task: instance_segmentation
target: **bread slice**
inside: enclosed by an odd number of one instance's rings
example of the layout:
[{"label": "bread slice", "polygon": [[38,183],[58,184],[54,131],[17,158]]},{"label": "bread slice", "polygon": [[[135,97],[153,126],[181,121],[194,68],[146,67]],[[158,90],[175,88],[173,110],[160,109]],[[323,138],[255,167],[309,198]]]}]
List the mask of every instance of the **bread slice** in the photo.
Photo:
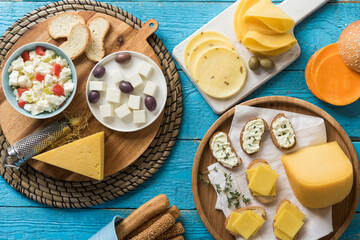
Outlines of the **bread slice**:
[{"label": "bread slice", "polygon": [[72,60],[76,59],[78,57],[83,53],[84,53],[89,43],[90,39],[90,32],[87,26],[82,24],[76,24],[72,29],[67,41],[60,45],[59,48],[63,50],[70,58]]},{"label": "bread slice", "polygon": [[[291,146],[287,147],[282,147],[277,140],[275,134],[273,132],[273,125],[277,119],[278,119],[282,117],[288,118],[282,113],[280,113],[276,115],[273,120],[270,127],[270,135],[273,142],[276,147],[281,150],[284,151],[293,149],[296,145],[296,137],[294,137],[294,142]],[[293,131],[294,131],[293,127],[290,121],[290,125]],[[294,133],[295,135],[295,132]]]},{"label": "bread slice", "polygon": [[[266,204],[266,203],[270,203],[276,200],[276,196],[254,196],[253,192],[249,187],[249,190],[252,196],[260,202]],[[256,159],[249,163],[248,168],[246,169],[250,169],[255,168],[261,165],[269,165],[265,160],[261,159]],[[247,173],[246,175],[246,179],[248,186],[249,184],[249,179]]]},{"label": "bread slice", "polygon": [[215,132],[212,136],[209,142],[209,147],[210,149],[212,154],[217,161],[218,161],[218,160],[214,155],[214,149],[212,148],[212,144],[215,136],[220,133],[222,133],[226,135],[227,139],[227,140],[230,144],[231,151],[235,154],[238,160],[238,161],[237,165],[231,167],[227,166],[226,166],[221,162],[219,161],[221,165],[222,164],[225,167],[229,169],[230,169],[240,166],[242,162],[241,158],[238,157],[232,145],[229,137],[227,133],[218,131],[219,132]]},{"label": "bread slice", "polygon": [[[264,119],[260,118],[254,118],[256,119],[252,119],[247,122],[242,129],[240,136],[240,143],[241,147],[246,154],[250,155],[254,154],[260,150],[261,146],[261,142],[264,135],[266,129],[268,129],[268,125]],[[246,151],[244,146],[243,137],[245,132],[245,128],[247,124],[253,121],[257,121],[255,120],[262,120],[264,124],[264,128],[260,130],[260,129],[258,130],[261,135],[260,134],[260,139],[259,146],[258,150],[254,151],[255,152],[250,152]]]},{"label": "bread slice", "polygon": [[[276,211],[275,215],[277,213],[282,205],[287,202],[296,207],[297,208],[298,208],[295,204],[290,202],[289,200],[285,199],[286,200],[282,200],[279,204],[276,210]],[[274,219],[272,224],[273,228],[273,231],[275,231],[275,221]],[[293,240],[296,240],[298,236],[298,232],[294,237]],[[276,239],[280,240],[282,239],[280,239],[276,237]]]},{"label": "bread slice", "polygon": [[110,28],[110,23],[105,18],[101,17],[94,17],[87,24],[90,31],[91,37],[90,43],[85,52],[86,56],[92,61],[97,62],[101,60],[105,55],[104,42],[104,40]]},{"label": "bread slice", "polygon": [[48,26],[48,32],[51,37],[55,39],[62,38],[68,38],[73,27],[77,24],[86,24],[85,19],[76,13],[72,12],[65,12],[67,13],[62,13],[57,15],[53,17]]},{"label": "bread slice", "polygon": [[[259,206],[251,206],[253,207],[249,207],[239,208],[237,209],[233,212],[241,213],[250,210],[257,214],[258,215],[264,218],[265,218],[266,214],[266,213],[265,209]],[[230,215],[226,218],[225,223],[225,229],[227,225],[230,218]],[[228,230],[227,230],[230,234],[236,236],[234,235],[239,236],[239,235],[235,233]]]}]

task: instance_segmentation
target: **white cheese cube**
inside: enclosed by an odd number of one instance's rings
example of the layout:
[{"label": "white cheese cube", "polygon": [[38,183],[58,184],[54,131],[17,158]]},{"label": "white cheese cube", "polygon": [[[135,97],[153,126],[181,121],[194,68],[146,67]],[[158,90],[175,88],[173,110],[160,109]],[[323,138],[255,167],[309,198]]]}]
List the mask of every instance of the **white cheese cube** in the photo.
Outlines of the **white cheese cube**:
[{"label": "white cheese cube", "polygon": [[119,117],[121,119],[129,115],[130,113],[131,115],[131,111],[127,105],[128,104],[124,104],[119,107],[120,108],[115,109],[115,112],[118,118]]},{"label": "white cheese cube", "polygon": [[139,71],[138,69],[139,74],[146,78],[148,78],[152,70],[152,66],[148,63],[149,62],[143,61],[139,67]]},{"label": "white cheese cube", "polygon": [[116,84],[119,84],[122,80],[123,82],[124,78],[122,72],[118,69],[117,69],[111,73],[111,77],[112,81]]},{"label": "white cheese cube", "polygon": [[144,89],[143,93],[147,95],[154,96],[157,88],[157,84],[149,81],[148,80]]},{"label": "white cheese cube", "polygon": [[145,123],[146,121],[146,117],[145,110],[135,110],[133,113],[133,117],[134,123]]},{"label": "white cheese cube", "polygon": [[112,104],[107,104],[105,105],[101,105],[99,108],[101,117],[104,118],[113,117],[114,115],[113,107]]},{"label": "white cheese cube", "polygon": [[138,73],[137,73],[133,75],[129,78],[129,82],[132,84],[133,88],[135,88],[139,86],[143,83],[143,81],[141,77]]},{"label": "white cheese cube", "polygon": [[108,88],[106,91],[106,101],[110,102],[119,103],[120,103],[121,93],[121,91],[117,89],[113,88]]},{"label": "white cheese cube", "polygon": [[141,97],[136,95],[130,95],[129,98],[128,103],[128,107],[132,109],[136,109],[136,110],[140,109],[140,107]]},{"label": "white cheese cube", "polygon": [[90,81],[89,84],[89,90],[91,91],[95,90],[96,91],[105,91],[106,87],[106,83],[102,81]]}]

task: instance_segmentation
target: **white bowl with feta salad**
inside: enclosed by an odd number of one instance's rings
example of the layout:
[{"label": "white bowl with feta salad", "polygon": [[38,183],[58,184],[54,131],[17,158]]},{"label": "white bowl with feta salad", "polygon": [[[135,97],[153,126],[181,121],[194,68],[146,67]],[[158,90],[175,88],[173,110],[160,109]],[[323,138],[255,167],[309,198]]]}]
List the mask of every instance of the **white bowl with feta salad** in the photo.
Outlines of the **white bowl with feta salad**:
[{"label": "white bowl with feta salad", "polygon": [[63,111],[70,103],[75,95],[77,84],[77,79],[75,66],[68,56],[60,49],[54,45],[47,43],[35,42],[23,46],[16,50],[9,58],[5,64],[2,75],[2,87],[7,99],[14,108],[20,113],[30,118],[43,119],[52,117]]}]

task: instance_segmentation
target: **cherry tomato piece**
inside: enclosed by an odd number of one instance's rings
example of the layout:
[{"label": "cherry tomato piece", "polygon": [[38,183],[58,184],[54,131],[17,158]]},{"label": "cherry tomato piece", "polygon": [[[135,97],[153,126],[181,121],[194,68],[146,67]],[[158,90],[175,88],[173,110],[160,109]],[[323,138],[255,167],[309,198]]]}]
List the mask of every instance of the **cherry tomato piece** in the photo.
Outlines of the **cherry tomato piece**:
[{"label": "cherry tomato piece", "polygon": [[61,70],[61,65],[59,64],[54,64],[52,71],[52,75],[59,77]]},{"label": "cherry tomato piece", "polygon": [[28,91],[28,89],[24,88],[17,88],[17,92],[19,97],[21,97],[24,92]]},{"label": "cherry tomato piece", "polygon": [[25,106],[26,102],[27,101],[21,100],[18,102],[18,106],[21,108],[23,108]]},{"label": "cherry tomato piece", "polygon": [[58,96],[60,96],[64,94],[64,88],[60,85],[59,84],[55,85],[52,89],[52,92]]},{"label": "cherry tomato piece", "polygon": [[42,82],[44,80],[45,76],[39,73],[38,72],[35,76],[35,80]]},{"label": "cherry tomato piece", "polygon": [[29,52],[28,51],[24,51],[21,55],[21,57],[22,57],[24,62],[30,60]]},{"label": "cherry tomato piece", "polygon": [[38,55],[43,56],[45,55],[45,51],[43,47],[41,46],[37,46],[39,47],[36,47],[35,53]]}]

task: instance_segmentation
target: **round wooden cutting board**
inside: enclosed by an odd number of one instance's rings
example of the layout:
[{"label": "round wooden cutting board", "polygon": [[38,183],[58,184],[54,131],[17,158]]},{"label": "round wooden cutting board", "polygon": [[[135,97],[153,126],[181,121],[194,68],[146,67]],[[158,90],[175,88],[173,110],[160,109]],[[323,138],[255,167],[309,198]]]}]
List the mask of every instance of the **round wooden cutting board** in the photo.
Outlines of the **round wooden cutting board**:
[{"label": "round wooden cutting board", "polygon": [[[106,136],[105,149],[105,163],[104,176],[108,176],[126,168],[145,152],[155,137],[162,122],[163,114],[152,124],[148,127],[140,131],[129,133],[124,133],[116,132],[105,127],[94,118],[90,111],[86,102],[86,84],[89,73],[96,64],[91,61],[84,54],[73,61],[76,68],[78,79],[78,83],[76,95],[70,105],[63,113],[56,117],[45,120],[38,120],[25,117],[13,109],[6,99],[2,89],[0,89],[0,125],[6,137],[10,144],[14,143],[49,123],[65,116],[70,117],[81,115],[88,116],[88,126],[82,134],[82,137],[88,136],[98,132],[104,131]],[[135,30],[123,21],[105,14],[88,11],[78,11],[77,13],[83,17],[87,21],[96,16],[102,16],[110,22],[111,26],[109,31],[105,39],[104,44],[106,55],[122,50],[129,50],[139,52],[145,54],[161,67],[158,59],[154,51],[146,39],[158,29],[158,23],[152,19],[146,22],[141,29]],[[66,39],[55,40],[50,37],[47,30],[50,19],[48,19],[35,25],[20,38],[11,49],[3,62],[3,64],[7,61],[8,57],[18,48],[28,43],[35,42],[47,42],[59,46]],[[42,172],[57,179],[72,181],[82,181],[89,180],[89,178],[34,160],[31,160],[27,163],[37,170]]]},{"label": "round wooden cutting board", "polygon": [[[241,104],[244,105],[288,111],[324,118],[328,141],[337,141],[352,163],[354,168],[354,182],[352,190],[346,199],[332,207],[333,225],[334,231],[321,239],[338,239],[344,232],[350,223],[356,211],[357,205],[359,201],[359,192],[360,188],[359,181],[359,161],[353,145],[350,139],[344,130],[337,121],[324,111],[317,107],[307,102],[294,98],[273,96],[271,97],[265,97],[254,99]],[[198,180],[198,174],[207,171],[207,167],[216,161],[212,156],[209,147],[208,142],[214,132],[219,131],[229,132],[235,109],[236,108],[232,108],[218,119],[207,132],[199,145],[194,161],[192,172],[192,188],[195,204],[200,217],[208,230],[216,240],[231,240],[235,238],[227,232],[224,225],[225,219],[223,212],[215,209],[215,205],[217,197],[216,193],[211,185],[207,185]]]}]

